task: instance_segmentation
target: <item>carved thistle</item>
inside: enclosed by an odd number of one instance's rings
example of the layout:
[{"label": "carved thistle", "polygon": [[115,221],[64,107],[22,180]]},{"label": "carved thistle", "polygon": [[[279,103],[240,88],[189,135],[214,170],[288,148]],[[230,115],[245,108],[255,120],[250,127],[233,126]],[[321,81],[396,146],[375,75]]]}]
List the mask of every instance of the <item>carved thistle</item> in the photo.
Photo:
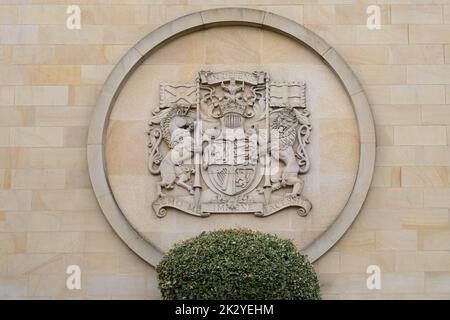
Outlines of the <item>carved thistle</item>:
[{"label": "carved thistle", "polygon": [[200,71],[194,82],[185,84],[163,83],[160,89],[160,104],[150,119],[148,168],[151,174],[160,176],[153,206],[156,216],[164,217],[169,207],[197,216],[208,216],[213,213],[252,213],[258,216],[267,216],[289,207],[295,207],[301,216],[306,216],[311,209],[311,203],[303,197],[304,181],[302,176],[309,171],[310,163],[307,151],[311,130],[310,114],[306,105],[306,84],[302,82],[271,82],[267,73],[234,71],[216,72]]}]

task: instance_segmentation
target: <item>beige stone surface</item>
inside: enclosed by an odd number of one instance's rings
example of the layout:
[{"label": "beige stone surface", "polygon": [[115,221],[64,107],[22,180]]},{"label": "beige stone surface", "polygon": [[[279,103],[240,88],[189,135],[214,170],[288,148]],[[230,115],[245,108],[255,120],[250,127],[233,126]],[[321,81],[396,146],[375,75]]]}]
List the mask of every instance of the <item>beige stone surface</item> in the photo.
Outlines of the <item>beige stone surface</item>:
[{"label": "beige stone surface", "polygon": [[416,24],[414,25],[423,24],[443,24],[443,10],[442,6],[424,5],[412,5],[408,6],[402,5],[391,5],[391,20],[392,24]]},{"label": "beige stone surface", "polygon": [[387,126],[391,127],[397,125],[420,125],[422,122],[422,117],[423,113],[420,105],[400,105],[372,105],[372,111],[377,125]]},{"label": "beige stone surface", "polygon": [[390,99],[385,99],[393,104],[444,104],[446,100],[445,96],[446,92],[445,90],[445,86],[432,84],[430,85],[396,85],[390,86]]},{"label": "beige stone surface", "polygon": [[[290,236],[300,248],[304,248],[332,223],[345,204],[352,189],[359,160],[359,142],[356,122],[349,99],[336,77],[314,53],[284,36],[254,28],[233,26],[216,28],[182,37],[151,54],[129,79],[118,97],[113,109],[106,139],[106,164],[112,190],[120,208],[132,225],[150,241],[165,250],[178,241],[201,231],[220,228],[243,227]],[[313,129],[310,153],[316,164],[305,178],[310,187],[304,193],[314,204],[313,213],[306,219],[301,219],[288,210],[264,219],[257,219],[250,215],[214,215],[204,220],[171,210],[166,218],[160,220],[149,211],[156,192],[155,185],[159,177],[149,176],[147,166],[146,133],[148,119],[153,108],[159,104],[159,83],[164,82],[192,81],[197,71],[202,69],[225,70],[237,68],[241,70],[268,70],[273,81],[307,81],[308,102],[313,110]],[[290,46],[289,52],[281,53],[277,50],[281,46]],[[190,42],[196,42],[196,46],[185,45]],[[341,193],[334,192],[339,185]],[[131,146],[129,141],[137,141]]]},{"label": "beige stone surface", "polygon": [[376,126],[376,140],[378,145],[381,146],[388,146],[393,145],[393,127],[391,126]]},{"label": "beige stone surface", "polygon": [[68,90],[67,86],[17,86],[15,89],[15,103],[18,105],[30,105],[34,106],[37,105],[60,106],[67,105],[68,99]]},{"label": "beige stone surface", "polygon": [[57,127],[18,127],[16,128],[11,128],[10,133],[10,145],[14,147],[55,147],[62,146],[63,142],[62,136],[63,128]]},{"label": "beige stone surface", "polygon": [[408,65],[425,65],[444,64],[444,47],[441,45],[414,45],[410,44],[408,45],[395,45],[389,47],[389,55],[391,64]]},{"label": "beige stone surface", "polygon": [[[450,115],[450,6],[444,1],[380,1],[382,29],[369,31],[365,25],[367,1],[257,1],[137,1],[115,0],[111,3],[103,1],[81,1],[83,28],[77,31],[65,29],[66,1],[5,1],[0,7],[0,298],[159,298],[155,270],[135,255],[118,237],[104,218],[93,193],[88,174],[86,155],[87,127],[102,85],[115,64],[139,40],[150,31],[179,16],[211,7],[247,6],[280,14],[306,26],[324,38],[347,61],[362,83],[374,114],[377,139],[376,169],[368,198],[356,220],[342,239],[315,264],[322,286],[323,298],[372,299],[450,299],[450,232],[449,221]],[[108,165],[114,175],[119,202],[137,212],[147,205],[132,200],[148,196],[145,166],[145,153],[146,135],[141,135],[151,108],[157,104],[157,85],[166,75],[186,82],[203,65],[218,69],[231,65],[250,70],[265,66],[275,77],[294,79],[301,77],[313,83],[309,96],[314,122],[312,153],[320,162],[307,179],[309,196],[317,206],[311,216],[303,220],[292,214],[280,213],[266,220],[254,220],[249,215],[240,222],[219,216],[200,220],[171,212],[164,220],[157,220],[161,228],[145,234],[169,246],[173,241],[194,235],[202,228],[243,225],[264,229],[269,225],[273,231],[294,239],[299,246],[313,238],[330,223],[352,184],[350,170],[354,165],[354,123],[348,111],[349,100],[321,60],[293,41],[258,30],[236,27],[231,36],[215,29],[181,38],[155,52],[132,76],[116,102],[126,108],[115,108],[109,133],[111,158]],[[77,263],[82,269],[82,290],[69,291],[65,288],[66,266]],[[382,273],[382,289],[374,292],[366,288],[366,267],[372,264],[380,265]],[[149,224],[157,222],[148,208],[135,218]],[[128,153],[144,153],[127,163],[121,155]],[[170,242],[163,233],[178,230]],[[137,143],[123,147],[131,139]]]},{"label": "beige stone surface", "polygon": [[425,25],[421,25],[411,24],[409,31],[410,38],[410,42],[414,44],[447,44],[450,39],[450,25],[434,24]]},{"label": "beige stone surface", "polygon": [[369,30],[366,25],[356,26],[356,44],[390,44],[394,45],[401,44],[408,44],[408,29],[407,25],[383,25],[382,29]]},{"label": "beige stone surface", "polygon": [[65,185],[65,171],[62,169],[18,169],[16,170],[12,170],[11,175],[11,188],[14,189],[64,189]]},{"label": "beige stone surface", "polygon": [[447,167],[437,167],[403,167],[401,170],[401,182],[403,186],[408,187],[445,187],[449,185],[449,181],[448,179],[449,175]]},{"label": "beige stone surface", "polygon": [[372,186],[377,187],[400,187],[402,179],[401,172],[401,167],[378,167],[375,171],[374,176],[372,182]]},{"label": "beige stone surface", "polygon": [[394,144],[399,145],[447,145],[446,127],[442,126],[395,126],[394,129]]}]

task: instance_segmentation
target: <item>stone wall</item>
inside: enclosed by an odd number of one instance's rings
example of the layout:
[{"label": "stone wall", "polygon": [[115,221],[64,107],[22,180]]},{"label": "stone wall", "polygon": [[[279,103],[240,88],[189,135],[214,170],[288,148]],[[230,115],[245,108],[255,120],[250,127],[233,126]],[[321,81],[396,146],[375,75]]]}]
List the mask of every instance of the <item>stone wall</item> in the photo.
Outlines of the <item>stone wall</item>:
[{"label": "stone wall", "polygon": [[[116,235],[103,216],[92,190],[87,169],[86,151],[87,129],[97,96],[107,76],[123,54],[145,35],[167,21],[194,11],[223,6],[245,6],[270,11],[287,17],[306,26],[321,36],[341,54],[359,78],[369,98],[376,124],[377,152],[375,175],[367,200],[357,219],[342,239],[315,264],[321,281],[324,298],[450,298],[450,230],[449,225],[450,185],[449,180],[450,156],[450,2],[443,0],[380,0],[376,1],[336,0],[323,1],[309,0],[240,0],[218,1],[194,0],[113,0],[106,1],[70,0],[0,0],[0,298],[159,298],[154,268],[137,257]],[[82,271],[82,290],[66,290],[66,266],[78,264]],[[380,266],[382,273],[382,289],[370,291],[366,288],[366,267],[373,264]],[[82,30],[66,29],[66,9],[71,3],[81,6]],[[366,26],[366,7],[377,3],[381,9],[381,30],[369,30]]]}]

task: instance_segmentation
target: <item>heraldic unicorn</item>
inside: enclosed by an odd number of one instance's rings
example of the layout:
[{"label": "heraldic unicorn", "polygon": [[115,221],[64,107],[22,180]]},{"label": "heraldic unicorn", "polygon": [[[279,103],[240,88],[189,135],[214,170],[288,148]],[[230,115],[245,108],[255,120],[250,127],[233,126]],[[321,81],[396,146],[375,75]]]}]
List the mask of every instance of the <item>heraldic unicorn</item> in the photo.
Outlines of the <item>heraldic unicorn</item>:
[{"label": "heraldic unicorn", "polygon": [[312,208],[311,204],[303,195],[304,180],[302,176],[309,171],[310,163],[307,151],[311,130],[310,114],[306,105],[306,85],[302,82],[270,82],[267,72],[224,71],[220,72],[201,71],[193,83],[161,83],[160,88],[160,105],[152,114],[150,121],[148,167],[151,174],[161,176],[156,186],[157,193],[152,205],[157,217],[165,217],[168,208],[174,208],[192,215],[206,217],[214,213],[251,213],[261,217],[267,216],[289,207],[295,207],[301,216],[306,216]]}]

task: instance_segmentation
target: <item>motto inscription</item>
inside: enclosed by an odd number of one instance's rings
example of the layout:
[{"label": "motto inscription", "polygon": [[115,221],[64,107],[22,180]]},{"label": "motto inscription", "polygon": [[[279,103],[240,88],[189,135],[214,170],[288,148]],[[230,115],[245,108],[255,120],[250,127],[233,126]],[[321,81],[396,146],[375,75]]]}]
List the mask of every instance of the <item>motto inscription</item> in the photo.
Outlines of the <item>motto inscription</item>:
[{"label": "motto inscription", "polygon": [[169,207],[197,216],[206,217],[213,213],[251,213],[261,217],[268,216],[288,207],[296,207],[300,216],[306,216],[313,206],[302,194],[304,186],[302,176],[311,168],[307,150],[311,129],[310,113],[306,105],[306,84],[302,82],[271,82],[268,73],[261,71],[250,72],[234,71],[212,72],[201,70],[193,83],[161,83],[160,88],[160,105],[155,109],[149,122],[149,148],[148,167],[151,174],[160,175],[161,179],[157,184],[158,193],[152,205],[157,217],[164,217]]}]

